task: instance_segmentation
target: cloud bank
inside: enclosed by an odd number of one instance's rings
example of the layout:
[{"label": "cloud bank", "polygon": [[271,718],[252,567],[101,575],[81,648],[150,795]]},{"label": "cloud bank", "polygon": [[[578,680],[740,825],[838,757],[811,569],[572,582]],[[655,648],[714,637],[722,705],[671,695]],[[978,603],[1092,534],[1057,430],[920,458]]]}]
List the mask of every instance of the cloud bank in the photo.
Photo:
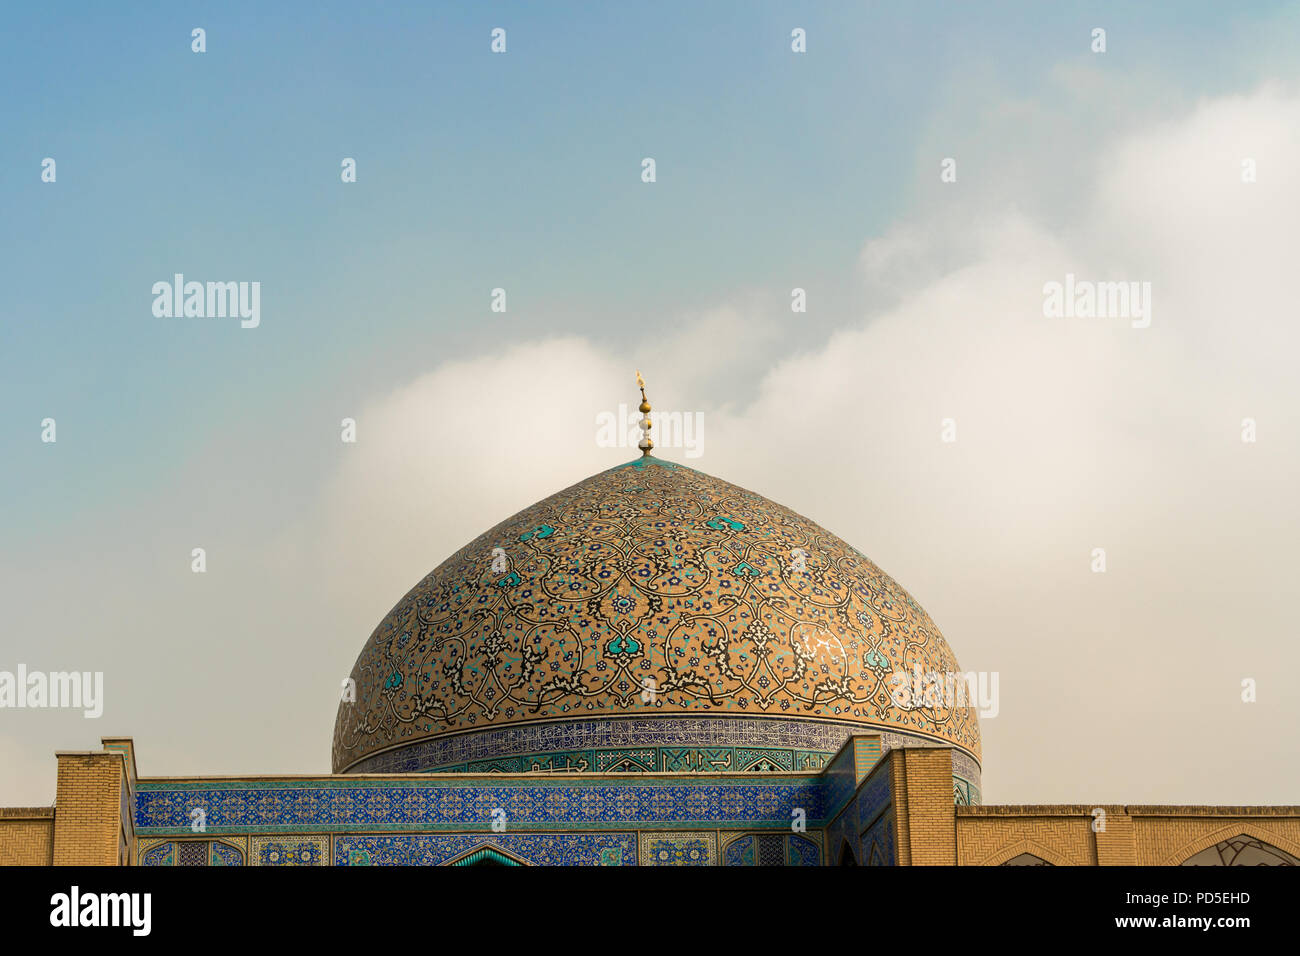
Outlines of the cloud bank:
[{"label": "cloud bank", "polygon": [[[795,508],[867,553],[927,607],[965,668],[1000,672],[1000,716],[983,724],[987,802],[1295,802],[1300,780],[1294,749],[1300,699],[1288,675],[1300,672],[1293,616],[1300,510],[1300,406],[1293,366],[1297,334],[1291,260],[1300,244],[1300,97],[1277,86],[1248,95],[1205,101],[1186,115],[1101,143],[1068,222],[985,201],[971,181],[886,235],[866,239],[852,279],[888,305],[841,319],[828,339],[802,337],[801,317],[748,299],[694,315],[629,344],[544,336],[484,355],[431,363],[429,374],[381,393],[357,412],[358,442],[339,445],[314,470],[266,469],[282,504],[258,515],[238,498],[211,501],[204,527],[212,559],[205,577],[172,565],[196,534],[184,493],[100,529],[122,542],[111,568],[86,560],[79,622],[97,635],[110,698],[103,721],[24,722],[6,744],[6,765],[38,764],[50,750],[90,746],[100,734],[134,733],[144,773],[326,771],[337,687],[375,623],[421,576],[476,535],[531,502],[635,455],[596,447],[596,415],[635,400],[632,369],[644,369],[655,405],[704,413],[704,456],[685,462]],[[1065,277],[1152,283],[1153,322],[1143,330],[1120,318],[1045,318],[1042,287]],[[60,599],[53,568],[67,569],[66,554],[6,577],[20,634],[38,634]],[[49,803],[53,776],[22,773],[0,782],[0,803]],[[216,482],[255,463],[235,442],[188,481]],[[80,645],[45,647],[25,639],[31,667]],[[1242,680],[1258,681],[1258,703],[1241,702]],[[1059,191],[1049,172],[1022,190]],[[1093,548],[1106,549],[1107,573],[1092,573]],[[1241,441],[1245,418],[1257,423],[1258,441]],[[1241,182],[1245,158],[1255,161],[1257,182]]]}]

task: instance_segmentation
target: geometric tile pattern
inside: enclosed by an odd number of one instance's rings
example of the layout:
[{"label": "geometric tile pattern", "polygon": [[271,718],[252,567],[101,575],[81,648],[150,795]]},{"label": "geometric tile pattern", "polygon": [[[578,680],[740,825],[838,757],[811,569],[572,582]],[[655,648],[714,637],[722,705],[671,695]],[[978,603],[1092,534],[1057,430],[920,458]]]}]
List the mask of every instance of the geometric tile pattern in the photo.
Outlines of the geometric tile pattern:
[{"label": "geometric tile pattern", "polygon": [[758,837],[757,858],[757,866],[783,866],[785,862],[785,836],[778,834],[763,834]]},{"label": "geometric tile pattern", "polygon": [[[625,782],[569,776],[528,779],[420,777],[382,781],[348,777],[314,780],[139,782],[136,793],[135,826],[142,836],[184,835],[190,832],[190,809],[203,807],[209,834],[261,834],[378,831],[459,831],[489,828],[499,815],[511,831],[522,829],[614,830],[667,824],[679,828],[737,827],[786,830],[801,811],[809,829],[823,818],[823,792],[820,778],[794,775],[764,775],[751,777],[655,778]],[[251,861],[260,862],[255,849]]]},{"label": "geometric tile pattern", "polygon": [[881,815],[863,832],[859,842],[860,849],[859,858],[863,865],[872,866],[897,866],[896,851],[896,831],[893,810],[891,806],[886,812]]},{"label": "geometric tile pattern", "polygon": [[215,841],[211,844],[211,866],[241,866],[245,863],[243,851],[227,843]]},{"label": "geometric tile pattern", "polygon": [[176,844],[168,841],[149,846],[142,845],[140,856],[140,866],[175,866],[176,852]]},{"label": "geometric tile pattern", "polygon": [[855,754],[851,748],[846,748],[823,770],[823,779],[825,783],[825,807],[828,817],[833,816],[851,800],[859,782],[855,767]]},{"label": "geometric tile pattern", "polygon": [[208,862],[209,844],[205,841],[184,841],[177,844],[176,866],[206,866]]},{"label": "geometric tile pattern", "polygon": [[[978,763],[967,754],[959,750],[952,750],[952,762],[954,774],[971,783],[974,787],[978,788],[981,780],[981,771]],[[971,805],[977,805],[980,801],[976,799]]]},{"label": "geometric tile pattern", "polygon": [[711,833],[642,832],[640,836],[640,863],[644,866],[713,866],[717,864],[716,835]]},{"label": "geometric tile pattern", "polygon": [[896,831],[893,809],[893,797],[890,776],[883,767],[880,772],[870,775],[857,794],[855,813],[856,824],[860,832],[855,841],[850,834],[850,842],[856,845],[859,864],[869,866],[896,866]]},{"label": "geometric tile pattern", "polygon": [[[828,763],[822,774],[826,785],[825,808],[831,818],[848,802],[861,780],[874,769],[884,752],[905,747],[924,746],[925,742],[902,734],[888,733],[879,735],[879,743],[872,737],[854,737],[854,747],[846,750]],[[955,750],[950,750],[955,768],[959,765],[958,756],[966,759],[960,765],[967,773],[974,771],[974,784],[969,776],[963,779],[954,774],[954,805],[977,805],[980,801],[978,765]]]},{"label": "geometric tile pattern", "polygon": [[859,854],[858,839],[860,831],[858,825],[857,802],[851,800],[827,827],[826,834],[828,859],[833,864],[838,864],[845,853],[852,854],[856,863]]},{"label": "geometric tile pattern", "polygon": [[521,866],[526,864],[491,847],[483,847],[447,865],[456,867],[490,865],[499,866]]},{"label": "geometric tile pattern", "polygon": [[1279,848],[1248,835],[1242,834],[1203,850],[1184,861],[1181,866],[1285,866],[1292,867],[1300,865],[1300,859]]},{"label": "geometric tile pattern", "polygon": [[954,804],[958,806],[976,806],[980,804],[981,798],[979,787],[955,774],[953,778],[954,786]]},{"label": "geometric tile pattern", "polygon": [[724,847],[723,866],[753,866],[755,861],[756,837],[752,834],[748,834],[732,841]]},{"label": "geometric tile pattern", "polygon": [[869,778],[857,795],[857,813],[860,827],[865,828],[871,825],[881,813],[890,807],[892,800],[889,774],[883,771]]},{"label": "geometric tile pattern", "polygon": [[[957,660],[930,618],[907,592],[858,551],[807,519],[752,492],[686,467],[649,457],[597,474],[518,513],[461,549],[416,585],[381,622],[365,645],[352,672],[357,700],[340,702],[332,754],[335,771],[350,769],[370,755],[456,733],[573,718],[654,715],[806,718],[918,734],[954,744],[979,758],[979,727],[973,708],[894,700],[888,678],[897,671],[957,674]],[[707,738],[678,737],[679,746],[708,747]]]},{"label": "geometric tile pattern", "polygon": [[[848,857],[860,864],[895,865],[897,852],[890,777],[876,754],[909,742],[892,733],[889,748],[855,739],[820,774],[756,773],[745,775],[630,775],[620,778],[594,774],[517,776],[409,774],[386,779],[344,774],[322,778],[137,781],[135,815],[143,865],[426,865],[492,859],[549,865],[700,865],[816,865]],[[210,840],[188,840],[195,809],[202,809]],[[974,785],[954,775],[954,798],[979,794]]]},{"label": "geometric tile pattern", "polygon": [[821,866],[821,849],[818,843],[805,836],[792,834],[787,837],[787,848],[786,865],[793,866]]},{"label": "geometric tile pattern", "polygon": [[786,835],[772,834],[747,834],[724,842],[722,866],[821,866],[821,849],[818,842],[808,836],[791,833]]},{"label": "geometric tile pattern", "polygon": [[199,840],[178,841],[150,841],[141,843],[140,854],[140,866],[242,866],[244,861],[243,850],[226,842]]},{"label": "geometric tile pattern", "polygon": [[[856,790],[850,789],[854,779],[853,766],[847,750],[829,766],[827,772],[827,806],[832,818],[826,829],[827,852],[829,863],[837,864],[844,858],[859,865],[892,865],[896,854],[892,807],[893,796],[890,775],[886,766],[877,763]],[[845,798],[845,790],[849,788],[849,797]]]},{"label": "geometric tile pattern", "polygon": [[[352,773],[464,772],[469,773],[568,772],[685,772],[818,771],[853,733],[871,730],[833,722],[759,717],[682,718],[669,716],[555,721],[444,736],[374,755],[349,768]],[[689,741],[704,741],[708,744],[685,745]]]},{"label": "geometric tile pattern", "polygon": [[253,865],[266,866],[317,866],[328,865],[329,857],[329,844],[328,837],[252,837],[251,850]]},{"label": "geometric tile pattern", "polygon": [[481,834],[345,835],[334,839],[334,865],[431,866],[444,864],[484,848],[494,848],[533,865],[637,865],[637,835],[629,833],[574,834],[570,833],[530,834],[489,833]]}]

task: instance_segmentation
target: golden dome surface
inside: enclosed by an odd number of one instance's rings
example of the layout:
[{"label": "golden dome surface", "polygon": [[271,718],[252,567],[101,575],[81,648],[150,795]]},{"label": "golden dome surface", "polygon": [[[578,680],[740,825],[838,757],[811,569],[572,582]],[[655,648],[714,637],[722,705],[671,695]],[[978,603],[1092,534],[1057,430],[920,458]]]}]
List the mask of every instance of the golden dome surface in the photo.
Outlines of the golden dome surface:
[{"label": "golden dome surface", "polygon": [[[617,764],[601,757],[567,761],[563,769],[680,769],[670,759],[701,769],[714,744],[793,741],[792,730],[836,734],[878,731],[915,742],[950,743],[979,761],[979,725],[973,708],[911,704],[890,694],[893,673],[957,674],[957,661],[935,624],[907,592],[862,554],[809,520],[759,495],[690,468],[647,456],[588,478],[514,515],[459,550],[411,589],[375,628],[352,669],[356,700],[340,703],[331,758],[335,771],[466,769],[466,754],[498,758],[524,752],[578,752],[595,728],[616,728],[630,757]],[[726,752],[724,767],[746,760],[744,747]],[[696,745],[695,758],[663,747],[675,743]],[[799,770],[798,746],[835,752],[831,743],[794,745]]]}]

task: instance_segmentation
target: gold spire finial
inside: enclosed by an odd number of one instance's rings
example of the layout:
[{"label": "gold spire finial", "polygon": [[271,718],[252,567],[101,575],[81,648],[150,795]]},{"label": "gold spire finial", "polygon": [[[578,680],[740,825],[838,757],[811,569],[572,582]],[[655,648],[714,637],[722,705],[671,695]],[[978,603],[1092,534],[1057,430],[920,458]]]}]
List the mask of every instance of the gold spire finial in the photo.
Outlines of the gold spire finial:
[{"label": "gold spire finial", "polygon": [[644,456],[649,456],[653,447],[653,442],[650,436],[652,425],[649,415],[651,408],[645,393],[645,382],[638,369],[636,375],[638,386],[641,392],[641,402],[639,409],[643,416],[639,424],[644,435],[638,445]]}]

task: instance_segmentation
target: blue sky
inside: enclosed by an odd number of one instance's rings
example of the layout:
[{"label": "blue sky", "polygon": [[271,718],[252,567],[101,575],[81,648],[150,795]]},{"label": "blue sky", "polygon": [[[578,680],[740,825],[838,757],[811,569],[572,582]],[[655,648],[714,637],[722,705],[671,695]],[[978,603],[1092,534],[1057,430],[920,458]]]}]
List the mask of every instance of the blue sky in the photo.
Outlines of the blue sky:
[{"label": "blue sky", "polygon": [[[1114,159],[1105,145],[1187,118],[1202,102],[1296,79],[1297,4],[719,3],[693,4],[346,4],[69,4],[8,10],[1,43],[0,254],[7,278],[0,330],[0,564],[13,590],[74,578],[144,541],[186,556],[193,536],[243,520],[288,535],[337,475],[337,421],[455,360],[473,361],[556,336],[572,336],[628,365],[694,368],[689,402],[734,413],[763,404],[763,384],[780,363],[827,350],[926,286],[863,281],[863,246],[915,221],[931,236],[924,275],[985,221],[1021,213],[1055,239],[1083,233],[1092,180]],[[233,320],[154,318],[150,287],[179,271],[189,279],[261,281],[262,323],[252,331]],[[737,335],[698,342],[689,356],[654,351],[717,309],[735,315]],[[517,414],[573,369],[538,366],[515,380],[484,379],[483,389],[518,390]],[[11,641],[37,665],[36,604],[13,608]],[[116,586],[157,594],[156,553]],[[962,175],[952,191],[938,190],[938,161],[956,154]],[[790,287],[808,287],[815,309],[790,322]],[[528,501],[484,500],[484,527]],[[393,581],[368,599],[382,611],[415,577]],[[430,542],[425,571],[463,542],[449,537]],[[1109,31],[1105,56],[1088,51],[1093,26]],[[58,420],[58,445],[38,441],[44,417]],[[489,31],[508,30],[508,53],[490,54]],[[489,312],[492,288],[507,288],[509,312]],[[105,627],[126,642],[140,623],[118,619]],[[808,54],[790,53],[791,28],[807,30]],[[341,158],[357,159],[358,183],[340,183]],[[190,30],[207,30],[207,53],[190,52]],[[639,181],[644,156],[656,158],[658,182]],[[57,183],[40,182],[41,159],[57,160]],[[359,649],[366,629],[331,638]],[[34,752],[68,744],[31,735]],[[470,407],[481,398],[473,388],[451,400]],[[275,770],[283,749],[259,757]],[[899,356],[924,371],[924,356]]]},{"label": "blue sky", "polygon": [[[580,333],[613,343],[746,290],[816,285],[823,300],[863,304],[840,277],[868,238],[897,218],[929,163],[921,158],[971,75],[988,78],[1012,98],[1032,92],[1055,62],[1088,59],[1087,35],[1094,22],[1109,29],[1108,69],[1170,70],[1188,98],[1239,80],[1241,72],[1205,68],[1231,52],[1237,34],[1274,7],[1256,3],[1249,17],[1218,4],[1142,4],[709,4],[629,4],[363,5],[85,4],[11,10],[0,46],[5,97],[2,256],[9,269],[0,402],[16,411],[0,423],[10,465],[0,477],[8,533],[39,533],[26,516],[104,500],[147,491],[215,425],[319,389],[344,394],[411,375],[428,362],[549,330]],[[153,319],[149,286],[179,270],[193,278],[261,280],[266,320],[257,332],[238,334],[227,324]],[[27,440],[45,415],[56,416],[68,437],[59,471],[46,470],[47,450]],[[485,313],[489,289],[507,287],[513,305],[506,318]],[[787,38],[793,24],[809,31],[809,54],[792,56]],[[660,180],[650,189],[638,180],[640,158],[656,157]],[[490,55],[487,34],[496,25],[508,29],[508,54]],[[359,160],[358,184],[339,183],[341,157]],[[190,52],[189,29],[207,29],[208,53]],[[39,182],[42,157],[57,159],[57,184]]]}]

